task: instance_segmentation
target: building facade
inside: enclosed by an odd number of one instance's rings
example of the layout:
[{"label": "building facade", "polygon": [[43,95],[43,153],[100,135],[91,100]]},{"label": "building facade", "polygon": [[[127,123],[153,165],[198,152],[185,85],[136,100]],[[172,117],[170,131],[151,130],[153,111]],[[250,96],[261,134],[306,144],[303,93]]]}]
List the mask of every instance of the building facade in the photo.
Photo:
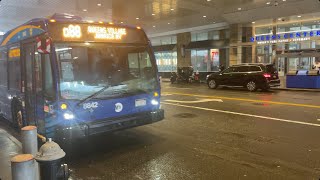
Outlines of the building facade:
[{"label": "building facade", "polygon": [[320,21],[304,21],[293,23],[286,23],[258,26],[250,25],[234,24],[222,29],[213,29],[190,32],[184,32],[168,36],[154,37],[150,39],[153,45],[157,61],[159,72],[165,77],[169,76],[170,72],[176,72],[178,67],[191,66],[201,74],[206,74],[218,71],[220,66],[229,67],[227,66],[243,63],[273,63],[277,68],[280,76],[283,76],[290,71],[303,70],[319,69],[320,65]]}]

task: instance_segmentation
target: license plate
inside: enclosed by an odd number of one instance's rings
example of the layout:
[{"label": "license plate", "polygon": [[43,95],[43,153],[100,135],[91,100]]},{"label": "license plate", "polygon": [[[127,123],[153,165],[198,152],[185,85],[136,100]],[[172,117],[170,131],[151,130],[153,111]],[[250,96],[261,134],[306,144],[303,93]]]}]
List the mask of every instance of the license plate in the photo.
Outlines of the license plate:
[{"label": "license plate", "polygon": [[146,105],[147,102],[146,99],[137,99],[135,102],[135,107],[147,106]]},{"label": "license plate", "polygon": [[277,76],[273,76],[273,78],[277,78]]}]

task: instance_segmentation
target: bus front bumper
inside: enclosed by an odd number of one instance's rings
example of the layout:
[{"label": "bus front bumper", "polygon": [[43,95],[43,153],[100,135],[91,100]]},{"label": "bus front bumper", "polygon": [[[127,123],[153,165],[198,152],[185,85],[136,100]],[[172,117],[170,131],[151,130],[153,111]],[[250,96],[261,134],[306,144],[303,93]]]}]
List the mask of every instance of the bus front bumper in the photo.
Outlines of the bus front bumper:
[{"label": "bus front bumper", "polygon": [[136,114],[128,116],[110,119],[100,120],[92,122],[83,122],[75,123],[68,125],[58,127],[56,130],[54,139],[58,141],[62,141],[87,137],[93,135],[120,130],[131,128],[148,124],[154,123],[160,121],[164,119],[164,109],[160,109],[155,111]]}]

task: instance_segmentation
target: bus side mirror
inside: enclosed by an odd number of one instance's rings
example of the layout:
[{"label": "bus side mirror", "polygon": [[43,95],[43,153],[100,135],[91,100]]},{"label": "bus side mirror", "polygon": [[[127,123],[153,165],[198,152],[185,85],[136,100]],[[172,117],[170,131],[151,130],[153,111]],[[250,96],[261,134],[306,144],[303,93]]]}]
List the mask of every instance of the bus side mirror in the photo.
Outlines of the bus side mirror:
[{"label": "bus side mirror", "polygon": [[38,37],[36,38],[37,46],[37,52],[43,54],[50,54],[51,52],[51,38],[47,37]]}]

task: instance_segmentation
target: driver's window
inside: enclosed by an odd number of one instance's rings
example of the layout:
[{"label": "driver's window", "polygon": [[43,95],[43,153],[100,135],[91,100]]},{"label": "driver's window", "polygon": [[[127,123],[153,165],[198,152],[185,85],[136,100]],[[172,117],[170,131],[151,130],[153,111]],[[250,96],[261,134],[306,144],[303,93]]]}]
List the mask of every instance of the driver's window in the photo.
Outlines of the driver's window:
[{"label": "driver's window", "polygon": [[231,67],[227,69],[222,73],[224,74],[234,72],[234,67]]},{"label": "driver's window", "polygon": [[153,72],[152,64],[151,63],[150,58],[147,52],[142,52],[144,53],[130,53],[128,54],[128,58],[129,70],[131,74],[137,77],[143,77],[148,78]]}]

